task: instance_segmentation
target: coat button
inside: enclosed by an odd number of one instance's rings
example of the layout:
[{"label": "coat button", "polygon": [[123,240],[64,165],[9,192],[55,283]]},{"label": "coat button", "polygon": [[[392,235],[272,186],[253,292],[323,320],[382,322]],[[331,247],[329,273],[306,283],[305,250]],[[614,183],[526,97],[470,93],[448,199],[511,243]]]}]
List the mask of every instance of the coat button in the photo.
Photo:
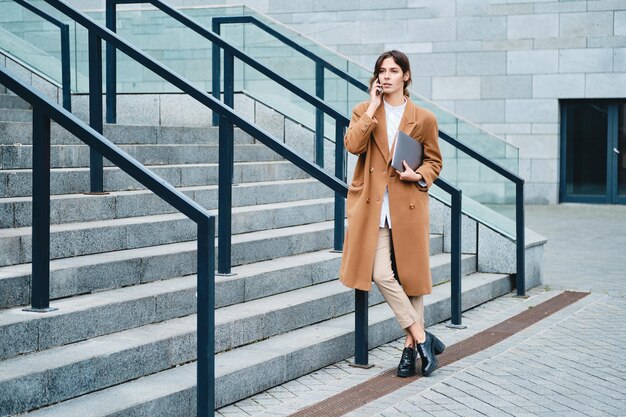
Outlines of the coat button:
[{"label": "coat button", "polygon": [[374,169],[372,166],[369,171],[371,173],[375,172],[374,171]]},{"label": "coat button", "polygon": [[409,207],[411,210],[415,208],[415,205],[411,203],[409,206]]},{"label": "coat button", "polygon": [[369,203],[370,202],[370,198],[367,198],[366,201],[366,203]]},{"label": "coat button", "polygon": [[364,132],[367,130],[364,128],[362,128],[361,131]]}]

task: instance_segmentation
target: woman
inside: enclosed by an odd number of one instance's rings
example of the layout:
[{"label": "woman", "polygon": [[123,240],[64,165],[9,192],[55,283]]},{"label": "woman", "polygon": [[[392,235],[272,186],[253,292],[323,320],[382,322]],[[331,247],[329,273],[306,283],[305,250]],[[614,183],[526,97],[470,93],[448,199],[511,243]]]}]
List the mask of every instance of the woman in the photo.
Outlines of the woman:
[{"label": "woman", "polygon": [[[406,333],[405,347],[398,368],[398,377],[415,376],[417,353],[421,358],[421,371],[424,376],[429,376],[437,366],[436,354],[442,353],[445,347],[439,339],[424,330],[423,295],[431,293],[432,287],[429,260],[429,204],[428,189],[437,177],[442,167],[442,159],[438,144],[438,126],[435,116],[429,111],[415,105],[409,98],[407,87],[411,81],[410,65],[405,53],[394,50],[383,53],[377,60],[370,84],[370,100],[354,106],[351,122],[344,139],[346,150],[359,156],[347,197],[348,230],[346,234],[340,272],[340,282],[351,288],[369,291],[373,280],[394,312],[399,323]],[[423,144],[423,163],[414,171],[405,163],[403,173],[390,167],[397,130],[402,131]]]}]

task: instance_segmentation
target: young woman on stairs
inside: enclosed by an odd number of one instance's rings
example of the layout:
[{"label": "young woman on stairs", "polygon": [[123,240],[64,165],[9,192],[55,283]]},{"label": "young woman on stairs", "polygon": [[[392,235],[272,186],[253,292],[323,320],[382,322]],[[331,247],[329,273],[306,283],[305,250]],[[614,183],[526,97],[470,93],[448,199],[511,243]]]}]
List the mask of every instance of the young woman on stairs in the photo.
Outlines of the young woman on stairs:
[{"label": "young woman on stairs", "polygon": [[[392,309],[400,325],[406,332],[405,346],[398,368],[398,377],[415,376],[417,355],[421,358],[421,371],[424,376],[430,375],[437,366],[436,354],[443,352],[445,346],[435,335],[425,331],[423,296],[431,292],[432,285],[429,261],[429,244],[430,234],[428,189],[439,174],[442,167],[442,160],[438,142],[438,123],[433,113],[414,104],[409,98],[407,87],[411,81],[410,63],[405,53],[394,50],[383,53],[377,60],[370,83],[370,100],[354,106],[350,124],[344,139],[346,150],[359,156],[347,197],[348,230],[346,234],[340,271],[340,282],[351,288],[369,291],[373,279]],[[414,171],[404,163],[404,171],[400,172],[390,167],[397,131],[402,131],[423,144],[423,163]]]}]

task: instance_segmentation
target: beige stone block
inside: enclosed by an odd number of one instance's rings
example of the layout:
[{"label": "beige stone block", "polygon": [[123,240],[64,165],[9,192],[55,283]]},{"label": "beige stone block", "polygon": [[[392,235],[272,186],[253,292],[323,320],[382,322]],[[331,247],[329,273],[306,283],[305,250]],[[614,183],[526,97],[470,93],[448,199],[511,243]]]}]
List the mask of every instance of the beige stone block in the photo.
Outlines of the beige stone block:
[{"label": "beige stone block", "polygon": [[559,74],[557,75],[537,75],[533,76],[533,97],[540,98],[582,98],[585,94],[585,74]]},{"label": "beige stone block", "polygon": [[507,39],[525,39],[548,38],[558,37],[559,25],[559,14],[538,14],[534,13],[529,15],[512,15],[507,17]]},{"label": "beige stone block", "polygon": [[445,99],[479,99],[481,95],[481,81],[480,77],[432,77],[432,96],[434,100]]},{"label": "beige stone block", "polygon": [[626,73],[617,73],[613,74],[586,74],[585,98],[622,98],[626,96]]},{"label": "beige stone block", "polygon": [[602,11],[600,12],[570,13],[564,13],[559,15],[559,36],[562,37],[600,36],[613,35],[613,11]]}]

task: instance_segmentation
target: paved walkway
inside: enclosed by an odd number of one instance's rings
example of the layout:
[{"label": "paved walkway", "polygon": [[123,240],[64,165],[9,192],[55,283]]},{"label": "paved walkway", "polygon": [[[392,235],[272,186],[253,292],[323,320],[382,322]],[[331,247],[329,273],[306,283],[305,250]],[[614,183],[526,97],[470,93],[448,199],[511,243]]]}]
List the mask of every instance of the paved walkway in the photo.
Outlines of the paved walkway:
[{"label": "paved walkway", "polygon": [[[498,344],[438,370],[430,378],[422,378],[349,414],[354,417],[371,416],[626,416],[626,313],[626,206],[593,206],[572,205],[527,207],[527,226],[549,238],[545,253],[544,286],[528,291],[529,299],[521,299],[508,295],[480,306],[464,313],[464,322],[468,327],[462,330],[451,330],[442,323],[429,328],[449,345],[464,339],[548,299],[566,289],[592,291],[590,295]],[[336,394],[396,366],[402,349],[402,341],[396,341],[370,351],[370,361],[377,366],[367,370],[349,367],[346,360],[219,410],[217,415],[229,417],[252,416],[284,416]]]}]

